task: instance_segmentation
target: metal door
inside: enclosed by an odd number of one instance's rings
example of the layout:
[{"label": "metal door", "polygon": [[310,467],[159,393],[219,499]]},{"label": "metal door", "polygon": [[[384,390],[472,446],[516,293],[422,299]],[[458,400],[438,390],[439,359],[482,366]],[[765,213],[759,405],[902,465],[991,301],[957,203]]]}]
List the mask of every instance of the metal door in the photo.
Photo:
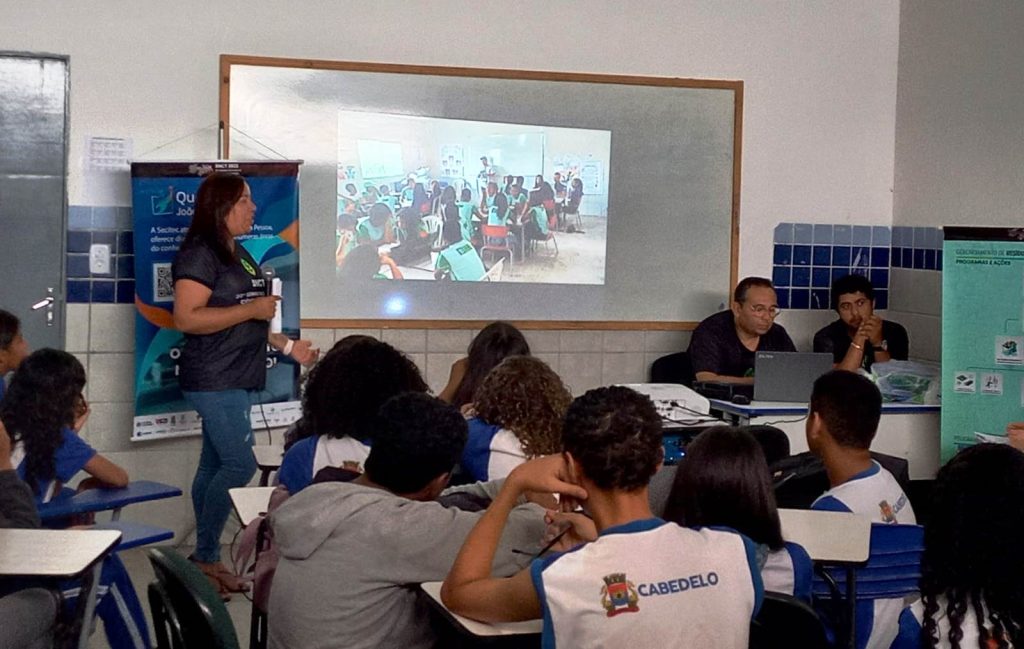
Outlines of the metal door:
[{"label": "metal door", "polygon": [[68,120],[68,57],[0,52],[0,307],[21,318],[23,331],[33,349],[45,347],[64,348],[64,259],[66,223],[66,171]]}]

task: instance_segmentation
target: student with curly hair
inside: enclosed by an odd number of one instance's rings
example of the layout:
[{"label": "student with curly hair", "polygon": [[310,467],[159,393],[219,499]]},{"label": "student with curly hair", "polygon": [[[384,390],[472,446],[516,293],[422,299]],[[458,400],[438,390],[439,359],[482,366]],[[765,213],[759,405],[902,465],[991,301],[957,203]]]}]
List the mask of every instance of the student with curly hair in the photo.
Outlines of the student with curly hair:
[{"label": "student with curly hair", "polygon": [[428,388],[415,364],[402,353],[386,343],[365,337],[352,343],[345,337],[309,372],[303,397],[302,429],[312,435],[292,445],[284,455],[279,473],[279,481],[293,495],[308,486],[319,471],[326,467],[348,468],[361,473],[369,452],[369,442],[374,434],[375,417],[380,406],[391,397],[403,392],[426,392]]},{"label": "student with curly hair", "polygon": [[987,648],[1024,647],[1024,565],[1021,561],[1019,544],[1024,535],[1024,454],[1005,445],[980,444],[961,451],[938,472],[932,498],[933,512],[925,526],[925,550],[922,558],[921,599],[903,612],[900,618],[900,631],[893,649],[982,647]]},{"label": "student with curly hair", "polygon": [[476,416],[469,420],[469,438],[461,460],[462,469],[477,482],[505,478],[512,469],[530,458],[557,453],[561,450],[561,431],[565,413],[572,400],[571,394],[554,371],[541,360],[526,356],[512,356],[502,361],[487,375],[477,391],[474,403]]},{"label": "student with curly hair", "polygon": [[461,408],[472,402],[478,388],[489,372],[503,360],[510,356],[530,356],[530,347],[522,333],[514,326],[506,322],[498,321],[489,324],[478,333],[469,345],[467,356],[456,361],[451,367],[448,383],[438,396],[441,400]]},{"label": "student with curly hair", "polygon": [[812,562],[804,548],[797,544],[784,542],[770,474],[761,446],[749,432],[737,427],[715,426],[702,433],[687,446],[685,455],[679,464],[663,518],[687,527],[726,527],[745,535],[755,543],[756,555],[766,591],[779,592],[811,601]]},{"label": "student with curly hair", "polygon": [[[707,647],[744,649],[748,646],[749,624],[761,604],[762,587],[751,541],[736,533],[706,529],[693,530],[653,517],[648,500],[648,484],[663,459],[660,418],[648,397],[621,386],[591,390],[571,403],[562,433],[563,453],[534,459],[512,470],[500,492],[466,540],[441,589],[442,600],[451,611],[474,619],[494,622],[543,618],[542,647]],[[535,560],[530,568],[510,578],[492,578],[491,564],[499,538],[515,503],[527,492],[560,492],[563,501],[579,500],[593,519],[589,530],[583,533],[582,516],[575,517],[574,534],[594,539],[574,550]]]},{"label": "student with curly hair", "polygon": [[0,405],[0,418],[12,440],[12,461],[20,476],[32,489],[39,504],[72,496],[75,490],[62,487],[80,471],[85,471],[103,486],[121,487],[127,485],[129,478],[125,470],[99,454],[76,434],[85,424],[90,411],[81,394],[86,381],[84,368],[72,354],[54,349],[41,349],[31,354],[20,364]]}]

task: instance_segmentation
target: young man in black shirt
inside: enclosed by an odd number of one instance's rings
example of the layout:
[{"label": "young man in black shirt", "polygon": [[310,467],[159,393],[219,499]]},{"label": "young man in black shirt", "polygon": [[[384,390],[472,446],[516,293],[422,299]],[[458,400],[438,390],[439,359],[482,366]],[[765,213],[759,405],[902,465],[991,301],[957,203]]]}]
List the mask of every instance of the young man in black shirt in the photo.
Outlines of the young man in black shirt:
[{"label": "young man in black shirt", "polygon": [[697,381],[714,381],[753,385],[754,363],[756,351],[771,351],[794,352],[796,348],[784,328],[773,322],[780,312],[775,291],[770,279],[748,276],[735,287],[731,309],[714,314],[701,322],[693,333],[688,351]]},{"label": "young man in black shirt", "polygon": [[900,324],[885,320],[874,314],[874,293],[872,284],[867,278],[859,275],[848,275],[836,280],[831,291],[831,305],[840,318],[816,332],[813,341],[813,351],[833,354],[836,369],[855,371],[859,368],[869,369],[873,363],[894,360],[907,360],[909,352],[909,342],[906,330]]}]

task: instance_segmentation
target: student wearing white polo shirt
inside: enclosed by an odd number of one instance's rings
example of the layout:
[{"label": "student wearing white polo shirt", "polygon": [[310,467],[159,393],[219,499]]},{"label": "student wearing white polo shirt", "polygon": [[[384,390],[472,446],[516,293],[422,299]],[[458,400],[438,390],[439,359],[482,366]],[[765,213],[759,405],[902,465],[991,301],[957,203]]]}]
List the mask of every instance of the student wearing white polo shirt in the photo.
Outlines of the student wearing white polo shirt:
[{"label": "student wearing white polo shirt", "polygon": [[[593,389],[575,400],[570,407],[563,430],[563,453],[530,460],[512,471],[495,500],[467,538],[441,590],[442,599],[449,610],[474,619],[496,622],[543,618],[543,647],[686,647],[747,648],[749,622],[759,607],[763,591],[751,540],[733,532],[687,529],[654,517],[648,502],[648,482],[662,461],[660,420],[649,398],[623,387]],[[567,552],[534,561],[531,567],[508,579],[491,578],[491,565],[505,522],[520,496],[527,492],[560,492],[563,506],[574,500],[581,500],[599,532],[598,538]]]},{"label": "student wearing white polo shirt", "polygon": [[[910,501],[892,474],[870,457],[870,445],[876,433],[880,419],[882,402],[879,390],[871,381],[853,372],[834,370],[816,380],[811,395],[810,410],[806,424],[806,436],[809,449],[823,461],[831,487],[811,505],[814,510],[850,512],[869,517],[874,523],[897,524],[916,524],[916,519]],[[857,648],[878,649],[887,648],[895,637],[902,598],[876,600],[857,604]]]}]

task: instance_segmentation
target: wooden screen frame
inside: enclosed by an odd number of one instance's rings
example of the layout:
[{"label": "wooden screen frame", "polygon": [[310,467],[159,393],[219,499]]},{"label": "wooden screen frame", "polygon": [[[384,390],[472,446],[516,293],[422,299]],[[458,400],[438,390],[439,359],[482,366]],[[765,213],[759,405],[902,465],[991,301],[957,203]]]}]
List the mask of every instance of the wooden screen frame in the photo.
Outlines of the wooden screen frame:
[{"label": "wooden screen frame", "polygon": [[[323,60],[221,54],[219,66],[219,114],[223,157],[230,160],[230,100],[231,66],[236,65],[361,72],[524,80],[730,90],[734,93],[732,198],[731,206],[730,287],[735,286],[738,279],[742,130],[744,84],[742,80],[726,80],[662,77],[486,68],[452,67]],[[395,319],[301,319],[301,327],[314,329],[349,328],[420,329],[478,329],[487,324],[489,320]],[[692,330],[700,323],[693,321],[616,321],[594,320],[528,320],[513,322],[522,329],[639,330]]]}]

